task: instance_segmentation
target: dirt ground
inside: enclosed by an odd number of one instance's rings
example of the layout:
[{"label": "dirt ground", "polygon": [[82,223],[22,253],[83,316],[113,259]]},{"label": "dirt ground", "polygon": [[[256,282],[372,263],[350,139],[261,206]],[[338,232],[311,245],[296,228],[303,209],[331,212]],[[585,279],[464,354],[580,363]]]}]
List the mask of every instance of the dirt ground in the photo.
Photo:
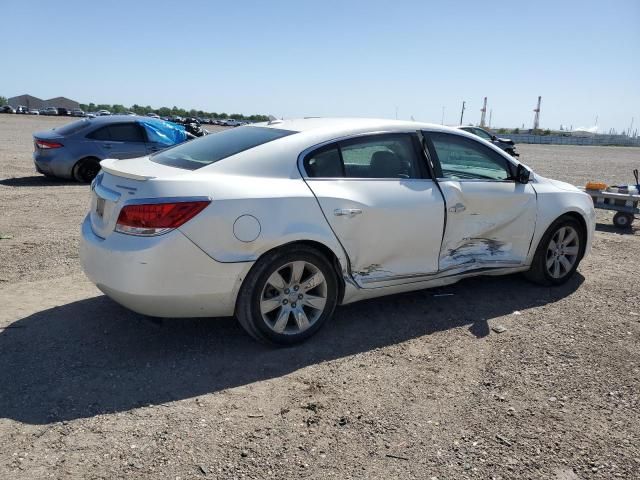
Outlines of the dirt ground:
[{"label": "dirt ground", "polygon": [[[165,320],[159,323],[125,310],[105,297],[82,276],[78,261],[79,226],[88,204],[89,188],[70,182],[49,180],[35,173],[31,159],[33,131],[51,128],[65,119],[1,115],[0,128],[0,479],[78,478],[99,479],[295,478],[476,479],[640,479],[640,230],[622,234],[611,227],[611,214],[601,212],[593,250],[571,283],[558,288],[535,287],[518,276],[470,279],[449,287],[381,298],[339,308],[333,321],[308,343],[289,349],[270,349],[251,340],[232,319]],[[640,167],[640,149],[611,147],[521,146],[522,160],[543,175],[582,185],[586,180],[631,183],[631,169]]]}]

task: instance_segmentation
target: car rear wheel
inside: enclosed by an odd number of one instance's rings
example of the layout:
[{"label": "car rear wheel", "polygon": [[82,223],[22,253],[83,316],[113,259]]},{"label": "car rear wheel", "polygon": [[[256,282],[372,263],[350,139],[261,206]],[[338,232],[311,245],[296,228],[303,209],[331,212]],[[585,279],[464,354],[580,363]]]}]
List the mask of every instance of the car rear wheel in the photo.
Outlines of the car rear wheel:
[{"label": "car rear wheel", "polygon": [[552,224],[542,238],[535,253],[531,268],[524,276],[536,283],[544,285],[558,285],[567,282],[575,272],[584,254],[586,239],[581,226],[575,219],[568,217],[561,217]]},{"label": "car rear wheel", "polygon": [[100,170],[100,161],[96,158],[85,158],[76,163],[73,169],[73,176],[76,181],[83,183],[90,183],[96,177]]},{"label": "car rear wheel", "polygon": [[338,289],[336,277],[333,267],[326,257],[313,248],[301,245],[278,250],[267,254],[256,263],[242,285],[237,302],[236,315],[243,328],[253,337],[263,342],[281,345],[290,345],[302,342],[317,332],[332,315],[337,303]]}]

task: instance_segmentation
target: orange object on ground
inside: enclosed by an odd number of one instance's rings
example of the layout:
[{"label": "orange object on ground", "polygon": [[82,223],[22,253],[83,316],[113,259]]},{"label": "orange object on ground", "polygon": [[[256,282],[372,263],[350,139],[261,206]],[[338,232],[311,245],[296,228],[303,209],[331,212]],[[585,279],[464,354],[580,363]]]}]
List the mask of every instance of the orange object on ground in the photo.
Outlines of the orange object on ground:
[{"label": "orange object on ground", "polygon": [[603,190],[607,189],[608,185],[602,182],[587,182],[585,188],[588,190]]}]

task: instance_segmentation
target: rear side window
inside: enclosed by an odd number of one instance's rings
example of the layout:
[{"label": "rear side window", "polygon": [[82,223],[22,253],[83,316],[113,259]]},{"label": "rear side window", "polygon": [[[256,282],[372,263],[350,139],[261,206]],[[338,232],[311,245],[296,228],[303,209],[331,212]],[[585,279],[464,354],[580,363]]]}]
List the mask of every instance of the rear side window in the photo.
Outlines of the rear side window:
[{"label": "rear side window", "polygon": [[89,126],[89,121],[85,119],[85,120],[76,121],[60,127],[53,129],[58,133],[63,136],[72,135]]},{"label": "rear side window", "polygon": [[111,141],[132,142],[144,142],[145,138],[141,127],[137,123],[133,122],[134,123],[128,123],[109,125],[108,129],[111,136]]},{"label": "rear side window", "polygon": [[323,149],[315,152],[305,158],[304,163],[305,170],[310,177],[320,177],[324,178],[339,177],[343,177],[344,175],[340,153],[337,147],[334,146],[327,149]]},{"label": "rear side window", "polygon": [[135,122],[130,123],[114,124],[102,127],[90,133],[87,137],[94,140],[107,141],[132,142],[144,142],[145,140],[144,134],[141,127]]},{"label": "rear side window", "polygon": [[87,137],[88,138],[95,140],[107,141],[111,140],[111,138],[108,127],[102,127],[88,134]]},{"label": "rear side window", "polygon": [[423,160],[418,153],[412,134],[384,134],[361,137],[349,140],[312,152],[306,156],[303,163],[306,172],[309,177],[340,178],[338,177],[357,178],[399,179],[419,178],[423,177],[420,164]]},{"label": "rear side window", "polygon": [[209,135],[177,145],[151,156],[151,161],[164,165],[191,170],[195,170],[214,163],[220,160],[269,142],[288,136],[297,132],[266,127],[239,127]]}]

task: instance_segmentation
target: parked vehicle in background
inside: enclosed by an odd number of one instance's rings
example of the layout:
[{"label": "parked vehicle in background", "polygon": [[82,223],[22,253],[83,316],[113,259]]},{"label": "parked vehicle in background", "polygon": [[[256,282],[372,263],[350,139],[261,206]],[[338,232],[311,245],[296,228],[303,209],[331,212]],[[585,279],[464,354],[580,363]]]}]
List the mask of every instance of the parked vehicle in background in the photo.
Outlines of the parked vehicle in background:
[{"label": "parked vehicle in background", "polygon": [[71,114],[70,110],[66,108],[62,107],[57,107],[57,114],[60,116],[70,116]]},{"label": "parked vehicle in background", "polygon": [[56,116],[58,115],[58,111],[57,108],[53,107],[46,107],[45,109],[40,111],[40,114],[43,115],[52,116]]},{"label": "parked vehicle in background", "polygon": [[20,105],[15,109],[15,113],[18,114],[28,114],[29,112],[28,108],[25,106]]},{"label": "parked vehicle in background", "polygon": [[516,151],[515,143],[512,139],[499,138],[491,133],[483,129],[478,127],[468,126],[460,126],[456,128],[458,128],[473,134],[479,137],[492,143],[508,153],[509,154],[514,157],[518,157],[520,155]]},{"label": "parked vehicle in background", "polygon": [[107,116],[111,115],[111,112],[103,109],[104,110],[99,110],[96,112],[96,116]]},{"label": "parked vehicle in background", "polygon": [[72,109],[71,111],[71,115],[75,117],[83,117],[86,115],[84,111],[83,110],[78,108],[79,109]]},{"label": "parked vehicle in background", "polygon": [[88,112],[84,115],[88,118],[95,118],[97,115],[97,113],[95,112]]},{"label": "parked vehicle in background", "polygon": [[29,112],[30,115],[39,115],[40,113],[41,112],[37,109],[30,109]]},{"label": "parked vehicle in background", "polygon": [[151,112],[146,115],[149,117],[158,119],[160,118],[159,115],[153,112]]},{"label": "parked vehicle in background", "polygon": [[225,125],[235,127],[240,126],[243,124],[239,121],[234,119],[229,119],[225,121]]},{"label": "parked vehicle in background", "polygon": [[47,131],[33,133],[35,151],[33,155],[36,170],[44,175],[66,178],[73,178],[81,182],[90,182],[100,170],[100,161],[107,158],[123,159],[144,156],[184,141],[188,138],[185,127],[147,117],[105,116],[81,120]]},{"label": "parked vehicle in background", "polygon": [[[161,317],[212,317],[234,315],[249,334],[262,341],[285,345],[301,342],[316,333],[331,317],[336,306],[374,297],[451,284],[469,276],[525,273],[531,280],[544,285],[561,285],[572,277],[582,258],[589,252],[595,228],[595,211],[590,197],[574,186],[539,176],[497,147],[459,129],[414,122],[361,119],[322,119],[318,118],[269,122],[226,130],[130,161],[106,160],[93,185],[91,207],[83,223],[80,256],[85,273],[106,295],[136,312]],[[390,328],[402,328],[399,318]]]},{"label": "parked vehicle in background", "polygon": [[0,113],[16,114],[15,113],[15,109],[9,105],[5,105],[1,107],[0,108]]}]

